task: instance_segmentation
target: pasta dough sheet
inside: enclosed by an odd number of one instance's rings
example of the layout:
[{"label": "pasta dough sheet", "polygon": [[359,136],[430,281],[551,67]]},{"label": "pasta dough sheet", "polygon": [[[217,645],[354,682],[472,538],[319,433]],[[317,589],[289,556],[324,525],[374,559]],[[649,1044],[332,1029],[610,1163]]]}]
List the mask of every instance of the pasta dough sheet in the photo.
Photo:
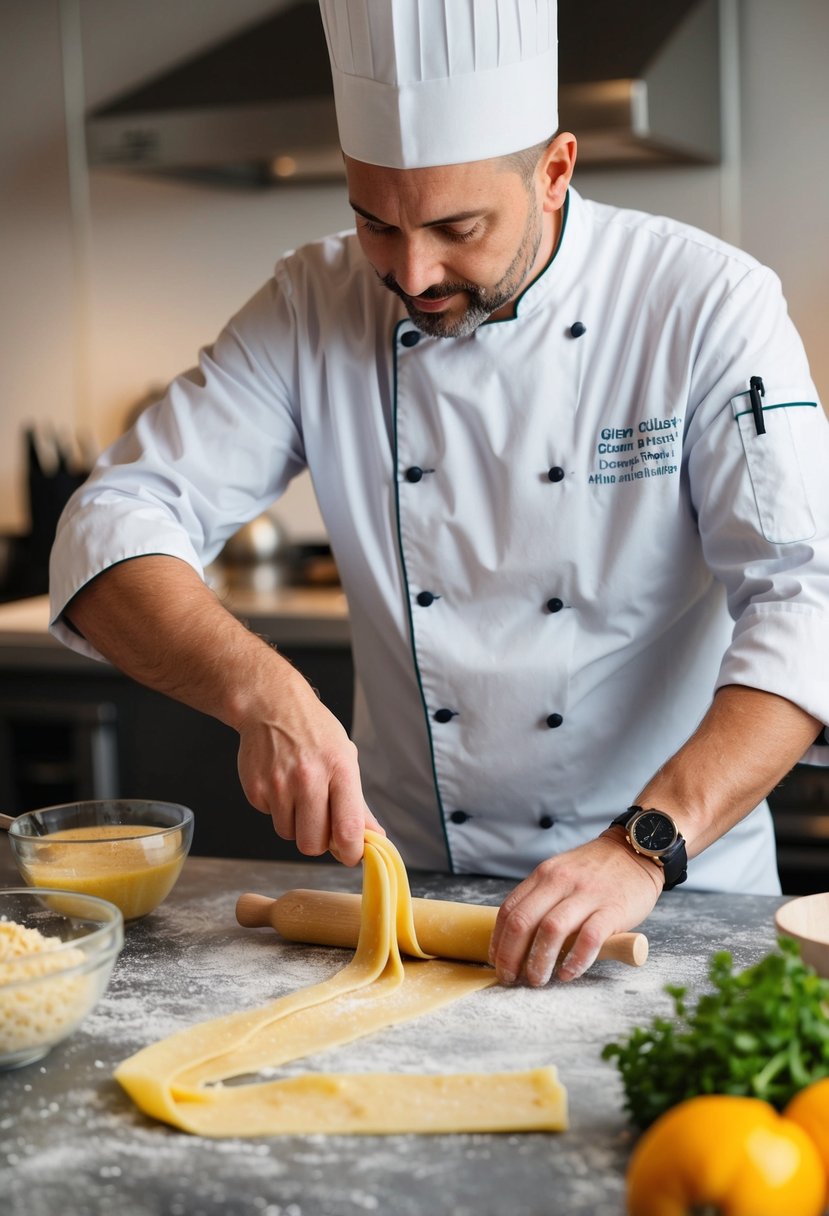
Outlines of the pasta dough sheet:
[{"label": "pasta dough sheet", "polygon": [[[361,928],[356,952],[348,965],[325,982],[299,990],[268,1005],[198,1024],[137,1052],[118,1067],[115,1077],[143,1112],[188,1132],[213,1137],[287,1134],[563,1130],[567,1125],[566,1094],[552,1066],[514,1073],[423,1075],[378,1073],[356,1074],[312,1074],[284,1079],[223,1084],[356,1039],[440,1007],[497,982],[493,969],[425,957],[416,940],[408,878],[395,846],[376,833],[366,833]],[[401,951],[419,961],[402,963]]]}]

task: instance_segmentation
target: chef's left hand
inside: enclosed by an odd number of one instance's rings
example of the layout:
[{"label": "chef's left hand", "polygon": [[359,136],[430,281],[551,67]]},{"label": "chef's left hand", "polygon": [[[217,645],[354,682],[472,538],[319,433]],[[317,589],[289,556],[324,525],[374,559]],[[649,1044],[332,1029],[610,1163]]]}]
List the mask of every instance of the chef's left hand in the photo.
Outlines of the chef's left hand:
[{"label": "chef's left hand", "polygon": [[[524,982],[533,987],[545,985],[554,974],[561,980],[576,979],[593,964],[603,943],[611,934],[630,930],[643,921],[652,910],[663,888],[663,874],[654,862],[636,856],[623,842],[622,829],[615,828],[582,846],[543,862],[509,895],[500,908],[490,947],[490,958],[502,983]],[[576,938],[559,966],[557,961],[567,939]]]}]

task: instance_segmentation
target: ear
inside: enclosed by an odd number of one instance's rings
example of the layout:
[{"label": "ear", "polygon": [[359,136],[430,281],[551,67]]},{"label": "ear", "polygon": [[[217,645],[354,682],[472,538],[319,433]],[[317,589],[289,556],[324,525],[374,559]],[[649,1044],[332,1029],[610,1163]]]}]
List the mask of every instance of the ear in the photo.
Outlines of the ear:
[{"label": "ear", "polygon": [[541,158],[537,167],[536,178],[541,194],[540,199],[544,212],[553,212],[559,210],[563,205],[575,166],[577,153],[577,140],[571,132],[561,132],[553,139]]}]

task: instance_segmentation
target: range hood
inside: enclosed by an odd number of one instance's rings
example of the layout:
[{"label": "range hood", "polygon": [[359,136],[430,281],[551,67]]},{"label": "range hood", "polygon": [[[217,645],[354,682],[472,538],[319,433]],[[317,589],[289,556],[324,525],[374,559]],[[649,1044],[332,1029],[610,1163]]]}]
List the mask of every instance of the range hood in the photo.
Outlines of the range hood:
[{"label": "range hood", "polygon": [[[266,18],[95,109],[86,120],[89,165],[228,183],[259,185],[343,177],[326,43],[316,0],[294,0]],[[579,163],[583,166],[716,162],[720,155],[719,0],[559,0],[560,128],[574,131],[579,140]]]}]

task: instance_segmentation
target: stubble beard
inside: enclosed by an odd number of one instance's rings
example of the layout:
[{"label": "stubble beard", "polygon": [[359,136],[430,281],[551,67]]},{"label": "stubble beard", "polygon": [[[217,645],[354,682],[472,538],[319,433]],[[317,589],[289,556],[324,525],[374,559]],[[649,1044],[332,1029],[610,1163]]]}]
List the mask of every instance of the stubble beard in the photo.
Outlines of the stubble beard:
[{"label": "stubble beard", "polygon": [[441,299],[462,291],[469,298],[466,307],[460,315],[450,316],[439,313],[425,313],[418,309],[412,298],[403,291],[391,273],[380,277],[382,283],[402,300],[412,321],[420,331],[428,336],[442,338],[459,338],[469,336],[494,313],[506,305],[518,294],[538,253],[543,235],[540,213],[536,201],[532,197],[532,205],[518,250],[501,279],[492,287],[484,288],[472,283],[447,281],[423,291],[421,299]]}]

